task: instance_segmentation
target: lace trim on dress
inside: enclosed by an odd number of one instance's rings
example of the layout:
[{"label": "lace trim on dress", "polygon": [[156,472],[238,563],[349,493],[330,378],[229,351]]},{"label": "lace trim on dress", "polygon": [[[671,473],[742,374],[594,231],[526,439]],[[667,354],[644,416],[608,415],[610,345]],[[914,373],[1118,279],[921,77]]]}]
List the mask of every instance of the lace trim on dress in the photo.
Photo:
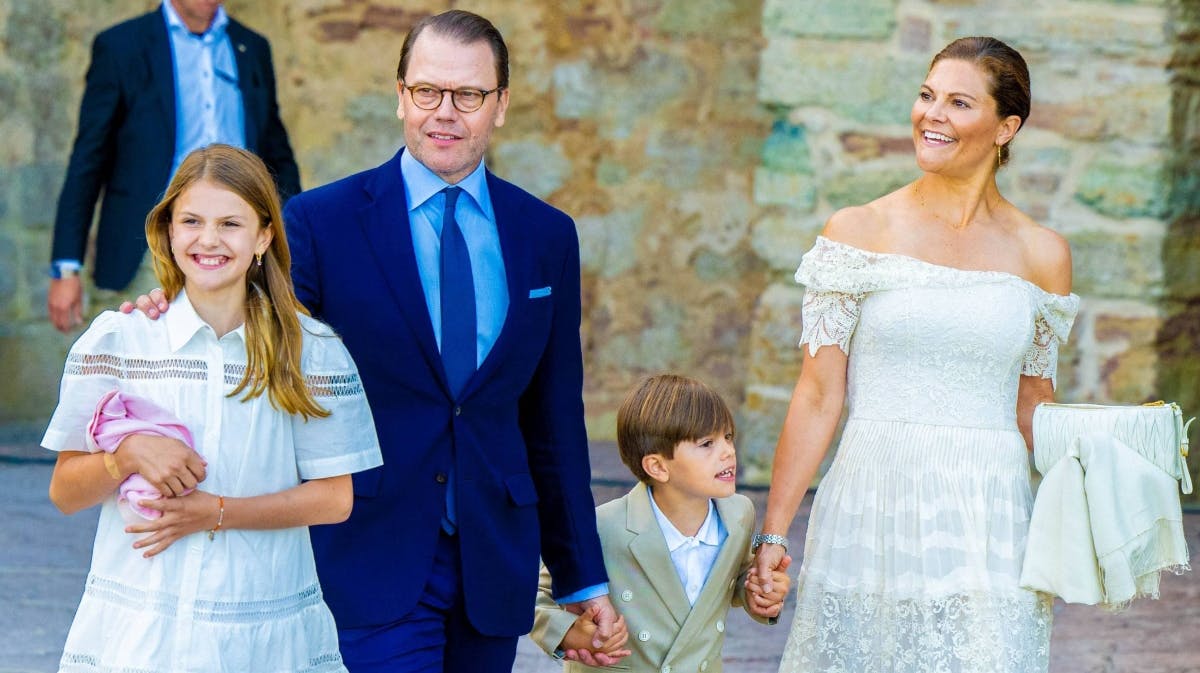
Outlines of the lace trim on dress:
[{"label": "lace trim on dress", "polygon": [[204,360],[183,358],[148,359],[142,358],[129,358],[111,354],[97,354],[69,353],[65,369],[66,375],[85,376],[109,376],[125,380],[158,380],[167,379],[190,380],[206,380],[208,368]]},{"label": "lace trim on dress", "polygon": [[[80,376],[106,376],[124,380],[162,380],[207,381],[209,365],[202,359],[178,358],[152,359],[123,357],[111,354],[92,354],[72,353],[68,355],[65,371],[67,375]],[[343,398],[363,395],[361,380],[356,372],[305,376],[306,384],[316,398]],[[223,383],[228,386],[236,386],[241,382],[247,368],[244,364],[229,363],[223,366]]]},{"label": "lace trim on dress", "polygon": [[[253,623],[289,617],[322,602],[322,595],[318,584],[314,584],[293,595],[268,600],[235,602],[197,600],[194,604],[193,617],[196,621],[219,623]],[[179,596],[170,592],[148,591],[127,585],[111,578],[89,575],[85,589],[85,595],[108,603],[143,612],[149,612],[168,617],[176,617],[178,610]]]},{"label": "lace trim on dress", "polygon": [[[60,663],[59,673],[160,673],[160,670],[136,667],[101,665],[97,656],[89,654],[68,651],[63,654]],[[296,670],[295,673],[329,673],[345,671],[342,659],[338,652],[320,654],[309,659],[309,663],[306,667]]]},{"label": "lace trim on dress", "polygon": [[979,673],[1047,671],[1049,660],[1049,634],[1053,616],[1048,598],[1029,592],[1005,596],[982,594],[960,594],[921,600],[895,600],[885,594],[834,593],[802,587],[791,633],[781,661],[780,672],[821,671],[825,673]]}]

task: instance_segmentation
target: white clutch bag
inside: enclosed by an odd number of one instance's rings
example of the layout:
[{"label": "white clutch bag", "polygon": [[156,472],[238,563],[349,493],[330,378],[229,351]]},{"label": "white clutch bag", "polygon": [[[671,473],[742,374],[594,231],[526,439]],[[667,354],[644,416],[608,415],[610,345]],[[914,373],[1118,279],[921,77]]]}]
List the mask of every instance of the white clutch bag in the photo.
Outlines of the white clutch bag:
[{"label": "white clutch bag", "polygon": [[1034,459],[1037,470],[1044,476],[1065,454],[1079,436],[1089,433],[1100,433],[1109,435],[1131,448],[1171,477],[1180,482],[1182,492],[1189,495],[1192,491],[1192,482],[1186,461],[1189,449],[1187,431],[1194,418],[1184,423],[1181,410],[1177,404],[1159,402],[1138,406],[1043,403],[1035,408],[1033,420]]}]

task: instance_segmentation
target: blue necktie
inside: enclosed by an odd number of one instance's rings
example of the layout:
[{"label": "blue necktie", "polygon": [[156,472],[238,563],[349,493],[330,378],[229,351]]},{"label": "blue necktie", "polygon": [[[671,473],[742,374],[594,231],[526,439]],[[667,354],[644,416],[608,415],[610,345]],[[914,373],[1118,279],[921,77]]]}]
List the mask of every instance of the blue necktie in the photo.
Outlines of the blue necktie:
[{"label": "blue necktie", "polygon": [[455,219],[456,202],[462,191],[459,187],[444,188],[445,200],[441,236],[440,282],[441,290],[441,349],[444,368],[451,393],[457,397],[476,368],[477,348],[477,333],[474,283],[469,254],[464,237]]},{"label": "blue necktie", "polygon": [[[477,335],[474,284],[469,254],[464,237],[455,219],[456,202],[462,191],[459,187],[444,188],[445,198],[441,236],[440,282],[441,292],[441,349],[444,368],[451,393],[457,397],[476,368],[476,349]],[[447,484],[445,510],[442,526],[447,533],[453,534],[457,527],[454,484],[455,476],[452,467]]]}]

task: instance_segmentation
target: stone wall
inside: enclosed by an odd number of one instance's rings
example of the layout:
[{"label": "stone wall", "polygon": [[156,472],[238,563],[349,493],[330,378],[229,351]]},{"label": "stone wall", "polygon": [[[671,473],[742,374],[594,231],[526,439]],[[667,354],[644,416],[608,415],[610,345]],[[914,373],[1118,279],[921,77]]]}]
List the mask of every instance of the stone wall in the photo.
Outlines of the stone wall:
[{"label": "stone wall", "polygon": [[[513,49],[512,108],[489,157],[491,168],[574,215],[583,249],[588,421],[594,437],[612,437],[615,408],[628,386],[646,373],[669,369],[692,373],[716,385],[739,414],[740,446],[750,468],[766,464],[798,366],[799,297],[790,275],[829,214],[841,206],[867,201],[915,178],[907,112],[932,54],[956,35],[989,33],[1011,42],[1030,60],[1035,97],[1034,115],[1015,143],[1012,164],[1001,173],[1002,189],[1017,205],[1070,238],[1083,310],[1062,362],[1061,394],[1065,399],[1132,402],[1157,394],[1191,400],[1170,376],[1193,368],[1198,316],[1194,206],[1196,139],[1196,2],[1122,1],[1023,3],[980,0],[677,0],[228,0],[230,13],[269,36],[274,48],[283,114],[309,187],[385,161],[403,141],[395,110],[394,67],[403,35],[417,18],[455,5],[491,16]],[[146,0],[91,0],[83,13],[75,0],[11,0],[0,5],[0,138],[0,328],[0,424],[39,426],[49,412],[68,340],[44,321],[46,259],[54,205],[73,134],[91,38],[103,27],[156,5]]]}]

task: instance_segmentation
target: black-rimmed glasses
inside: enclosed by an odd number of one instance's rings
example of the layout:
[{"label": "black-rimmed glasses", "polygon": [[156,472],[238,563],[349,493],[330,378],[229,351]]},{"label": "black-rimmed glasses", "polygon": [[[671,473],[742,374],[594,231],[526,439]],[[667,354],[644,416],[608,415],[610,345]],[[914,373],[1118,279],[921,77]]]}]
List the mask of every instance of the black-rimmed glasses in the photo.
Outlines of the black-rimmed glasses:
[{"label": "black-rimmed glasses", "polygon": [[441,105],[445,94],[450,92],[453,106],[461,112],[466,113],[474,112],[482,107],[488,95],[501,91],[504,87],[497,87],[491,90],[483,90],[471,88],[447,89],[442,89],[429,84],[419,83],[411,86],[401,85],[404,89],[408,90],[415,106],[424,110],[435,110]]}]

